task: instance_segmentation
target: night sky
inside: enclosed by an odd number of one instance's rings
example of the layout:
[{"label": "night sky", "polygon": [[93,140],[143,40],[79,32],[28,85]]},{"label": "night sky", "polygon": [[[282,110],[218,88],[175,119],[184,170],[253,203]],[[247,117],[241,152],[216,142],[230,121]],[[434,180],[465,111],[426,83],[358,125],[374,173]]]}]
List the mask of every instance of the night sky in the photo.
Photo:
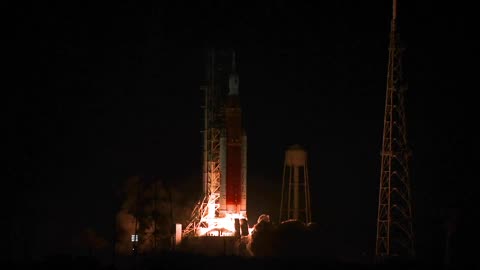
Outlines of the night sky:
[{"label": "night sky", "polygon": [[[313,215],[313,220],[322,225],[328,236],[325,240],[341,258],[354,259],[371,256],[374,252],[389,33],[392,1],[323,1],[319,4],[278,1],[229,2],[217,1],[153,1],[149,3],[119,3],[105,5],[87,1],[71,4],[37,1],[7,8],[12,18],[6,33],[7,83],[3,89],[6,160],[4,203],[16,254],[30,253],[37,256],[69,251],[71,238],[84,228],[91,227],[108,240],[113,236],[114,217],[122,202],[115,193],[130,175],[156,175],[193,197],[199,196],[201,184],[201,93],[199,88],[205,72],[205,48],[212,47],[236,49],[242,107],[248,136],[248,207],[251,226],[262,212],[278,219],[284,152],[290,144],[302,144],[308,149]],[[406,101],[408,135],[413,154],[411,169],[418,254],[426,258],[438,256],[443,216],[450,207],[465,215],[473,188],[465,188],[473,176],[472,161],[472,93],[479,90],[468,84],[473,46],[465,45],[472,39],[463,7],[433,5],[434,1],[400,1],[398,15],[401,38],[406,47],[404,67],[409,86]]]}]

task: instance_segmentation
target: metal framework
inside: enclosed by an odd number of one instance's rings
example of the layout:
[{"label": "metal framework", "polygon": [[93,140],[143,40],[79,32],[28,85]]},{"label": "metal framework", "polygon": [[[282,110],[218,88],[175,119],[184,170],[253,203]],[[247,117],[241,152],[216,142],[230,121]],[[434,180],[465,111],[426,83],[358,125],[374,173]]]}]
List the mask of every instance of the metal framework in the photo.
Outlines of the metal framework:
[{"label": "metal framework", "polygon": [[220,141],[222,126],[221,93],[221,88],[216,86],[215,69],[215,51],[209,51],[207,69],[207,82],[205,86],[201,87],[205,98],[203,107],[204,113],[203,148],[203,199],[198,202],[192,213],[190,222],[183,231],[183,236],[188,236],[194,234],[203,225],[209,220],[213,219],[218,210],[219,205],[218,201],[220,197],[220,182],[221,178],[220,171]]},{"label": "metal framework", "polygon": [[307,154],[305,150],[298,145],[293,145],[286,151],[284,164],[282,186],[282,191],[280,207],[279,222],[280,222],[292,219],[303,221],[307,224],[311,222],[311,212],[310,197],[309,182],[307,160]]},{"label": "metal framework", "polygon": [[404,95],[406,89],[406,85],[402,78],[401,63],[401,54],[403,50],[399,46],[396,21],[397,0],[393,0],[393,13],[391,24],[389,52],[384,122],[381,158],[381,170],[378,203],[376,244],[375,256],[377,263],[393,257],[405,259],[413,258],[415,254],[414,245],[414,236],[412,220],[412,202],[409,169],[409,161],[411,153],[407,143],[407,137]]}]

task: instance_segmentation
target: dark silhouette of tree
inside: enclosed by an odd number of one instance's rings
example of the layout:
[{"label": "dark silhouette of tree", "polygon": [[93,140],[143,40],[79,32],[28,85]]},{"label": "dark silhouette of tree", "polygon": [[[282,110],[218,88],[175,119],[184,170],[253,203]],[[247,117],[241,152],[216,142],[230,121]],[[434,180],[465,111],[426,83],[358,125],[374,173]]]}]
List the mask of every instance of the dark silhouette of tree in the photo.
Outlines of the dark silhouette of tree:
[{"label": "dark silhouette of tree", "polygon": [[[122,254],[129,253],[135,248],[136,251],[141,253],[154,252],[171,249],[174,232],[174,223],[180,223],[184,224],[192,209],[184,205],[193,205],[189,198],[180,193],[166,182],[154,177],[143,177],[135,176],[129,178],[125,183],[123,191],[124,201],[120,211],[117,215],[117,229],[118,233],[117,242],[117,251]],[[132,242],[131,235],[138,235],[138,241],[136,246]]]},{"label": "dark silhouette of tree", "polygon": [[304,256],[309,255],[309,250],[314,243],[308,238],[308,233],[307,226],[303,222],[296,220],[288,220],[283,222],[278,225],[275,231],[275,236],[273,241],[273,245],[275,248],[274,255],[285,257],[300,256]]},{"label": "dark silhouette of tree", "polygon": [[251,239],[248,245],[248,249],[251,251],[254,256],[273,256],[273,246],[274,227],[269,218],[268,215],[261,215],[258,220],[256,224],[255,224],[251,233]]},{"label": "dark silhouette of tree", "polygon": [[91,228],[87,228],[82,231],[79,238],[79,244],[83,247],[87,249],[89,257],[90,256],[94,256],[96,252],[106,248],[108,245],[108,241],[104,238],[99,235],[98,234],[95,230]]}]

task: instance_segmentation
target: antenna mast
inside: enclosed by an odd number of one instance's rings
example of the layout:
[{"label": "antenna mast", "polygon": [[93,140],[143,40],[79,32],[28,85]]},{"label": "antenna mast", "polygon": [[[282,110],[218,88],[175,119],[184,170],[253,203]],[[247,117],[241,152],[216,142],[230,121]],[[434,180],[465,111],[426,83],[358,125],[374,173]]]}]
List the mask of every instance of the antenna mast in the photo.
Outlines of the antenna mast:
[{"label": "antenna mast", "polygon": [[397,1],[393,0],[393,13],[391,24],[389,52],[385,109],[382,147],[381,156],[381,169],[378,205],[376,245],[375,255],[377,262],[394,257],[405,259],[413,257],[415,253],[414,248],[414,237],[412,219],[412,205],[409,170],[409,161],[411,153],[407,143],[407,138],[404,95],[406,89],[406,85],[402,78],[401,63],[401,54],[403,49],[399,48],[397,28]]}]

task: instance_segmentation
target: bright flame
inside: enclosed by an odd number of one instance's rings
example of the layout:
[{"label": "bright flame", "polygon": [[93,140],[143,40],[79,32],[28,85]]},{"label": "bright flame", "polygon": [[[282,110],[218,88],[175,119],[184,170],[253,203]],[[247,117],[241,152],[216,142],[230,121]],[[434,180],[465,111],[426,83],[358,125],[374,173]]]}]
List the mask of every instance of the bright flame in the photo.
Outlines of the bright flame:
[{"label": "bright flame", "polygon": [[[207,212],[204,216],[201,221],[202,226],[200,226],[197,232],[197,236],[233,236],[235,233],[235,219],[243,220],[241,219],[248,219],[243,214],[239,213],[225,213],[225,217],[215,217],[215,210],[218,209],[218,206],[212,198],[208,203],[206,208]],[[249,234],[253,229],[249,228]]]},{"label": "bright flame", "polygon": [[219,217],[207,218],[203,220],[204,224],[208,226],[204,227],[200,227],[198,233],[200,236],[204,235],[227,236],[233,236],[235,232],[235,219],[247,219],[240,214],[232,213],[233,214],[228,214],[224,217]]}]

